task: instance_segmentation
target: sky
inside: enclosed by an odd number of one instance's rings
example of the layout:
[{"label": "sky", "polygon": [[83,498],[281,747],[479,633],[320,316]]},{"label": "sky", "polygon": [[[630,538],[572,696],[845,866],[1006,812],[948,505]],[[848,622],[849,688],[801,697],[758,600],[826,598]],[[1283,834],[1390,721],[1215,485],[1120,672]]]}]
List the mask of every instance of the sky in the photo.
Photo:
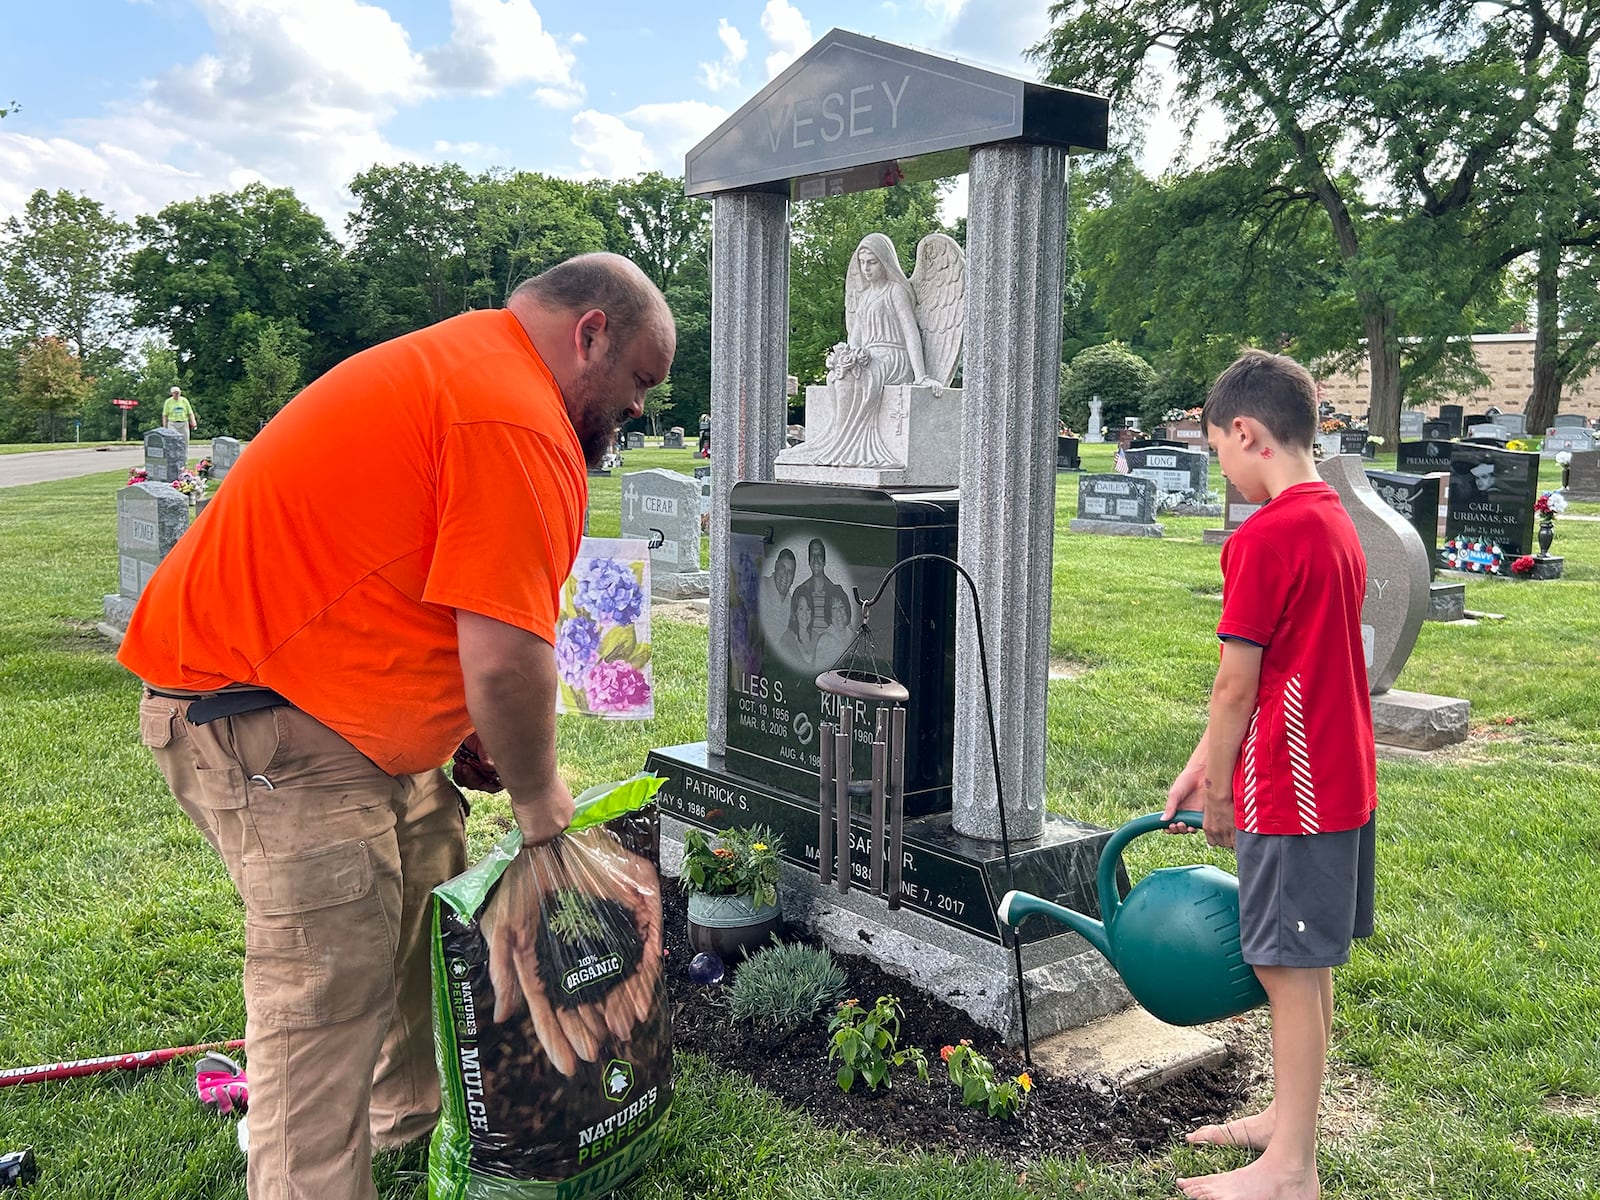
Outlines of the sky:
[{"label": "sky", "polygon": [[834,26],[1036,79],[1039,70],[1024,54],[1046,32],[1049,0],[164,0],[0,0],[0,107],[21,106],[0,122],[0,219],[17,212],[37,187],[87,193],[127,219],[177,201],[240,188],[253,181],[290,188],[342,236],[352,176],[376,163],[454,161],[475,172],[498,166],[572,178],[624,178],[652,169],[679,176],[685,152]]}]

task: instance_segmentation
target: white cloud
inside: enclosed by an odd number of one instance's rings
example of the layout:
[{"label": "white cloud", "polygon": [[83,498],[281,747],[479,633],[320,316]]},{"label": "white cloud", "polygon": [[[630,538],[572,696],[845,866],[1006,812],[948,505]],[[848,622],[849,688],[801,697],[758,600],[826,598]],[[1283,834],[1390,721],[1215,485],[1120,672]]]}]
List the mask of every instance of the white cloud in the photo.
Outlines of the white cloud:
[{"label": "white cloud", "polygon": [[581,84],[575,84],[570,88],[536,88],[533,95],[542,104],[553,109],[564,110],[578,107],[584,101],[585,91]]},{"label": "white cloud", "polygon": [[933,44],[943,51],[970,60],[976,65],[990,66],[1029,78],[1038,78],[1039,66],[1025,57],[1025,51],[1042,39],[1049,29],[1050,0],[924,0],[925,8],[947,23]]},{"label": "white cloud", "polygon": [[458,161],[465,159],[486,159],[501,155],[503,151],[494,145],[473,141],[462,141],[436,140],[432,147],[434,153]]},{"label": "white cloud", "polygon": [[772,47],[772,52],[767,55],[765,62],[769,80],[780,73],[814,43],[809,23],[799,9],[784,0],[768,0],[760,19],[760,26]]},{"label": "white cloud", "polygon": [[653,169],[674,176],[682,173],[685,153],[728,116],[727,110],[698,100],[641,105],[618,116],[587,109],[573,117],[572,142],[578,149],[581,174],[593,177],[624,179]]},{"label": "white cloud", "polygon": [[428,50],[424,56],[433,83],[442,88],[489,95],[524,82],[570,87],[574,55],[543,28],[541,17],[529,0],[451,0],[452,34],[448,44]]},{"label": "white cloud", "polygon": [[740,67],[748,53],[748,42],[726,18],[719,18],[718,36],[725,49],[723,57],[718,62],[700,62],[699,67],[703,84],[714,92],[739,85]]}]

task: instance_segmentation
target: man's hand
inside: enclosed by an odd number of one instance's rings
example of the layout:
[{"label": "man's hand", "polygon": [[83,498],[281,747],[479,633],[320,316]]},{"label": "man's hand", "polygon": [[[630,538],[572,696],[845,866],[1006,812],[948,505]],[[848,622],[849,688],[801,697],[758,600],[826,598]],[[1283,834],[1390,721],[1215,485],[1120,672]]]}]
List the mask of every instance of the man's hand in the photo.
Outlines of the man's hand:
[{"label": "man's hand", "polygon": [[[624,849],[604,829],[582,832],[556,850],[525,849],[508,868],[485,909],[481,923],[490,949],[489,975],[495,994],[493,1020],[504,1023],[525,1009],[545,1055],[556,1069],[570,1078],[580,1061],[597,1062],[609,1037],[622,1044],[652,1012],[663,960],[658,877],[652,864]],[[538,932],[545,918],[540,910],[547,898],[566,888],[620,903],[632,913],[642,944],[642,955],[633,974],[598,1000],[570,1008],[554,1006],[545,989],[538,962]]]},{"label": "man's hand", "polygon": [[491,759],[476,732],[468,735],[455,752],[452,762],[453,781],[461,788],[484,792],[497,792],[503,789],[503,785]]},{"label": "man's hand", "polygon": [[527,846],[537,846],[551,841],[565,831],[571,823],[576,807],[571,791],[560,777],[556,775],[543,788],[526,790],[513,794],[513,811]]}]

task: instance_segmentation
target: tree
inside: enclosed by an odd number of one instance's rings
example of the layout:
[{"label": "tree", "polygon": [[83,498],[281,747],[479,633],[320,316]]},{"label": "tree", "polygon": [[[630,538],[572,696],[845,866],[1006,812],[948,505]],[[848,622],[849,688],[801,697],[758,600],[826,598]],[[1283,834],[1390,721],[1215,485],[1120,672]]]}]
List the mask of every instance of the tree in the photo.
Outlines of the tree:
[{"label": "tree", "polygon": [[1087,430],[1091,400],[1097,395],[1102,402],[1101,419],[1108,428],[1121,428],[1126,417],[1139,417],[1146,428],[1150,428],[1164,416],[1164,405],[1160,413],[1154,410],[1155,371],[1148,363],[1117,342],[1088,348],[1075,356],[1065,372],[1061,385],[1061,417],[1072,429]]},{"label": "tree", "polygon": [[824,380],[827,350],[846,337],[844,317],[844,280],[849,261],[862,238],[873,232],[884,232],[894,244],[908,275],[918,241],[926,234],[943,230],[938,215],[939,188],[935,183],[924,182],[808,201],[797,204],[791,227],[789,369],[804,385]]},{"label": "tree", "polygon": [[1442,5],[1415,0],[1118,0],[1113,4],[1066,0],[1051,9],[1056,24],[1033,52],[1048,64],[1051,81],[1089,87],[1146,112],[1156,89],[1158,59],[1171,63],[1181,118],[1190,130],[1202,105],[1216,105],[1232,126],[1216,164],[1247,164],[1285,200],[1315,204],[1326,220],[1360,325],[1349,330],[1352,346],[1363,335],[1372,373],[1370,425],[1393,442],[1403,390],[1402,337],[1421,371],[1438,361],[1470,325],[1472,304],[1499,285],[1495,275],[1471,269],[1479,189],[1487,166],[1515,145],[1545,95],[1540,60],[1548,38],[1488,37],[1476,5],[1460,0]]},{"label": "tree", "polygon": [[660,419],[667,410],[671,400],[671,383],[665,381],[648,391],[643,403],[643,418],[649,422],[651,436],[660,436]]},{"label": "tree", "polygon": [[254,436],[282,407],[300,387],[301,361],[293,346],[304,341],[304,335],[297,329],[286,330],[283,324],[275,321],[262,321],[259,326],[254,343],[246,353],[244,365],[244,379],[234,388],[229,400],[227,426],[234,437],[245,439]]},{"label": "tree", "polygon": [[628,182],[614,184],[613,194],[621,225],[628,238],[626,253],[664,293],[688,262],[704,255],[710,233],[710,202],[685,196],[683,180],[652,171]]},{"label": "tree", "polygon": [[128,285],[135,299],[133,320],[163,333],[176,351],[186,387],[204,413],[223,409],[235,386],[245,380],[245,360],[258,338],[261,321],[277,321],[285,332],[300,330],[307,336],[301,358],[311,378],[347,355],[353,347],[355,321],[349,278],[339,247],[322,221],[289,191],[252,183],[239,191],[167,205],[156,217],[141,216],[136,224],[144,245],[129,258]]},{"label": "tree", "polygon": [[0,328],[11,329],[29,341],[52,335],[70,341],[80,359],[95,364],[120,356],[120,350],[108,351],[126,328],[126,304],[116,287],[131,241],[131,228],[108,214],[98,201],[60,189],[52,194],[40,188],[30,196],[21,214],[12,216],[0,226]]},{"label": "tree", "polygon": [[531,172],[518,172],[508,175],[486,174],[473,183],[476,227],[465,251],[477,278],[466,299],[473,306],[500,307],[517,284],[576,254],[605,249],[605,230],[589,209],[589,195],[584,186]]},{"label": "tree", "polygon": [[44,440],[54,442],[57,418],[70,419],[78,415],[92,388],[92,381],[83,377],[81,360],[61,338],[45,337],[32,342],[24,351],[18,368],[17,400],[23,409],[40,417]]},{"label": "tree", "polygon": [[677,325],[677,346],[671,370],[671,406],[663,415],[668,425],[681,425],[687,430],[697,430],[699,415],[709,411],[711,348],[710,323],[710,249],[708,244],[702,254],[684,262],[664,293]]}]

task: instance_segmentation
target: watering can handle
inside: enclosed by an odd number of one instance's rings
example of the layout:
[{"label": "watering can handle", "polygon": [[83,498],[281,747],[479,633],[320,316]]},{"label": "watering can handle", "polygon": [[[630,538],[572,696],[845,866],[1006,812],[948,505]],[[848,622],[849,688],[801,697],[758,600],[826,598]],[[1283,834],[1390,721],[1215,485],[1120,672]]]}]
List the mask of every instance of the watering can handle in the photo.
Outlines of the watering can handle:
[{"label": "watering can handle", "polygon": [[1108,922],[1122,902],[1116,884],[1116,873],[1122,852],[1129,842],[1144,834],[1164,829],[1175,823],[1182,823],[1193,829],[1202,829],[1203,813],[1192,810],[1180,810],[1169,818],[1160,813],[1154,813],[1132,819],[1111,834],[1103,848],[1098,867],[1097,882],[1102,921]]}]

